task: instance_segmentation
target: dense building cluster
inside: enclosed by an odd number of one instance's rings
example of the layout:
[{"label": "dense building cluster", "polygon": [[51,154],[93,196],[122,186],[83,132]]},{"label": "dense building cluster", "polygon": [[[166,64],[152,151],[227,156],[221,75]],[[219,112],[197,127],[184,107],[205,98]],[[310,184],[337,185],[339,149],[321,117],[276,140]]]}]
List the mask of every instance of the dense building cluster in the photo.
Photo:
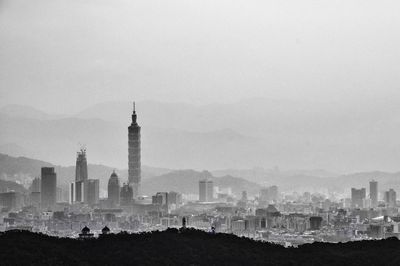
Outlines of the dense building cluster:
[{"label": "dense building cluster", "polygon": [[137,122],[136,110],[134,108],[131,124],[128,128],[128,175],[124,183],[115,171],[111,172],[107,187],[107,197],[100,197],[99,189],[100,183],[99,179],[91,179],[88,171],[86,149],[82,148],[77,154],[75,170],[75,181],[69,185],[68,201],[63,200],[61,189],[57,187],[57,172],[53,167],[42,167],[40,178],[34,178],[27,194],[11,191],[0,193],[0,204],[2,208],[0,220],[0,230],[21,229],[42,232],[52,235],[75,237],[93,237],[99,234],[124,231],[134,232],[155,230],[181,226],[234,234],[286,245],[296,245],[317,241],[328,241],[332,242],[378,238],[398,237],[400,233],[400,221],[396,193],[392,188],[387,191],[379,191],[378,182],[373,180],[369,184],[369,191],[365,188],[352,188],[348,197],[331,193],[316,193],[280,192],[278,186],[273,185],[264,187],[260,190],[258,195],[248,195],[247,190],[236,196],[230,188],[218,188],[212,179],[206,176],[192,186],[198,188],[198,195],[180,193],[180,191],[160,191],[150,196],[142,195],[140,190],[141,174],[141,152],[140,127]]}]

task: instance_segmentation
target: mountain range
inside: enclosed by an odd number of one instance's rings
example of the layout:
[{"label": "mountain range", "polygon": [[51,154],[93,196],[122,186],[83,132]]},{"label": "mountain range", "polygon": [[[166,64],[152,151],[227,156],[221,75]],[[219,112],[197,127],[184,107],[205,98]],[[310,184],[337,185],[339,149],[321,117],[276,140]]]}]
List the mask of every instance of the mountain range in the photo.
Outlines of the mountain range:
[{"label": "mountain range", "polygon": [[[215,185],[221,188],[231,188],[233,193],[239,197],[244,189],[251,195],[258,193],[261,186],[259,184],[240,178],[230,176],[214,177],[208,171],[199,172],[192,170],[174,170],[144,166],[142,168],[142,183],[141,188],[143,194],[152,195],[160,191],[177,191],[183,193],[194,194],[198,194],[198,183],[200,179],[209,178],[213,180]],[[57,185],[68,192],[68,184],[73,182],[75,174],[75,166],[64,166],[54,165],[48,162],[22,157],[14,157],[3,154],[0,154],[0,175],[9,182],[14,181],[29,187],[31,180],[35,177],[39,177],[41,167],[55,167],[57,175]],[[107,166],[101,165],[88,164],[88,170],[89,178],[93,178],[100,179],[100,187],[105,193],[110,175],[115,169]],[[119,176],[121,184],[127,181],[127,170],[120,170],[116,170]]]},{"label": "mountain range", "polygon": [[[277,185],[282,192],[296,192],[301,193],[307,191],[312,192],[339,193],[343,196],[349,196],[351,187],[359,188],[364,187],[368,188],[368,182],[372,180],[378,181],[378,189],[381,194],[390,188],[400,191],[400,173],[378,172],[363,172],[343,175],[330,173],[319,170],[309,171],[292,171],[266,170],[261,168],[236,170],[232,169],[213,171],[197,171],[190,169],[184,169],[178,170],[146,166],[142,166],[142,194],[152,195],[160,191],[176,191],[191,194],[198,194],[198,180],[206,178],[212,179],[215,185],[222,189],[230,188],[235,195],[239,197],[242,191],[246,190],[250,196],[257,195],[263,186]],[[65,166],[55,165],[48,162],[22,157],[14,157],[0,153],[0,177],[18,186],[18,191],[29,187],[31,180],[35,177],[40,176],[40,167],[49,166],[55,167],[58,179],[58,185],[68,191],[68,184],[74,180],[75,166]],[[89,178],[99,179],[103,197],[106,193],[109,176],[115,170],[119,176],[121,184],[127,181],[127,169],[117,169],[107,166],[88,163]],[[0,190],[12,189],[9,183],[0,184]]]},{"label": "mountain range", "polygon": [[[262,99],[249,99],[230,104],[219,104],[197,105],[182,103],[166,103],[151,101],[141,101],[136,104],[139,123],[142,127],[142,158],[144,164],[176,169],[194,169],[200,171],[204,169],[251,169],[255,167],[271,168],[278,166],[283,169],[325,169],[335,172],[356,172],[381,170],[388,171],[398,171],[398,161],[400,157],[400,141],[398,137],[400,133],[400,109],[398,103],[387,101],[363,102],[359,104],[314,102]],[[72,165],[75,159],[74,155],[81,145],[86,145],[90,162],[124,168],[127,164],[127,129],[132,111],[132,102],[106,102],[91,106],[75,114],[49,114],[24,106],[5,106],[0,109],[0,152],[37,158],[64,165]]]}]

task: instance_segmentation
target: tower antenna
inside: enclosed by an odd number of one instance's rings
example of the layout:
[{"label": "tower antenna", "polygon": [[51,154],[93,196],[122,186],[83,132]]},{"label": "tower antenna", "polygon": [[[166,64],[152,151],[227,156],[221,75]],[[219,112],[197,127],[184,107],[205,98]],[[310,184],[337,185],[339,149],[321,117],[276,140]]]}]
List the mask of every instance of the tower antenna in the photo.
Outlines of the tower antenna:
[{"label": "tower antenna", "polygon": [[135,100],[133,103],[133,112],[135,112]]}]

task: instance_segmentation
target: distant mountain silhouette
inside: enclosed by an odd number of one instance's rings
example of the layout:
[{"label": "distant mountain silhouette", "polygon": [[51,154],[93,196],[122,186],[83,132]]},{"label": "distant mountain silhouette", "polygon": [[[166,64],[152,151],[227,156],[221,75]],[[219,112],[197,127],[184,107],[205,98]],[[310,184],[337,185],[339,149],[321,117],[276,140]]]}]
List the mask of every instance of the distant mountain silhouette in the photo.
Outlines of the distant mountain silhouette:
[{"label": "distant mountain silhouette", "polygon": [[[23,157],[14,157],[0,153],[0,176],[6,175],[8,179],[14,178],[22,181],[26,179],[31,179],[35,177],[40,177],[41,167],[55,167],[57,175],[57,182],[58,186],[67,188],[68,184],[75,179],[75,166],[63,166],[55,165],[51,163],[39,160]],[[95,165],[89,163],[88,166],[89,178],[100,179],[100,186],[105,190],[107,186],[109,177],[115,168],[102,165]],[[166,169],[146,166],[142,166],[142,171],[143,179],[149,178],[158,175],[167,173],[172,170]],[[121,182],[125,182],[127,179],[127,169],[117,171]]]},{"label": "distant mountain silhouette", "polygon": [[[223,188],[230,187],[235,194],[239,195],[242,190],[247,190],[249,194],[254,194],[258,193],[261,186],[278,185],[280,191],[293,191],[302,192],[306,191],[317,192],[322,189],[342,192],[350,194],[350,187],[368,187],[368,182],[373,179],[379,182],[379,192],[393,188],[400,192],[400,173],[392,173],[375,171],[333,176],[330,177],[326,176],[321,177],[310,175],[314,173],[319,173],[322,171],[284,171],[266,170],[259,168],[243,170],[237,169],[220,170],[213,172],[202,172],[188,169],[186,170],[175,170],[142,165],[142,187],[143,193],[150,195],[159,191],[173,190],[188,193],[198,194],[198,180],[205,177],[213,178],[216,186]],[[44,161],[32,159],[25,157],[13,157],[0,153],[0,176],[6,175],[10,178],[21,181],[40,176],[40,168],[44,166],[52,166],[56,168],[59,186],[65,187],[74,180],[75,172],[75,166],[60,166]],[[115,168],[109,166],[93,164],[89,163],[89,178],[100,178],[100,186],[105,190],[110,175]],[[127,169],[117,170],[121,182],[127,181]]]},{"label": "distant mountain silhouette", "polygon": [[294,248],[286,248],[275,244],[259,242],[246,238],[242,238],[229,234],[215,234],[189,229],[183,230],[169,229],[162,232],[157,231],[137,234],[129,234],[125,233],[105,235],[96,239],[79,240],[53,237],[24,231],[9,231],[0,235],[0,254],[1,265],[308,265],[400,265],[400,242],[397,238],[375,241],[363,241],[333,244],[329,243],[319,243],[307,244]]},{"label": "distant mountain silhouette", "polygon": [[199,180],[207,178],[214,180],[214,186],[218,186],[220,189],[227,188],[231,188],[233,193],[239,197],[240,197],[243,190],[247,191],[249,195],[259,194],[258,193],[261,187],[259,184],[245,180],[241,178],[229,176],[217,177],[212,176],[210,172],[206,171],[200,172],[192,170],[181,170],[177,171],[173,171],[163,175],[150,178],[143,180],[142,185],[142,192],[151,195],[159,191],[175,191],[192,194],[198,194],[199,190],[198,184]]},{"label": "distant mountain silhouette", "polygon": [[[127,166],[128,151],[127,146],[127,127],[130,122],[131,109],[123,117],[124,123],[117,121],[106,121],[100,118],[67,117],[59,119],[46,120],[27,117],[16,116],[0,113],[0,152],[12,151],[15,156],[17,149],[10,149],[10,145],[18,146],[25,156],[42,159],[63,165],[72,165],[74,161],[74,154],[79,148],[81,144],[86,144],[88,152],[88,160],[93,163],[111,165],[122,168]],[[142,126],[142,162],[147,165],[155,165],[165,168],[191,168],[195,169],[214,168],[221,166],[231,166],[244,163],[241,156],[245,155],[249,160],[251,167],[262,150],[262,144],[257,138],[249,137],[227,128],[213,131],[209,130],[202,132],[156,126]],[[146,124],[144,115],[138,111],[138,121],[140,125]]]},{"label": "distant mountain silhouette", "polygon": [[5,192],[12,191],[24,193],[28,190],[22,186],[22,185],[12,181],[6,180],[4,180],[0,179],[0,192]]},{"label": "distant mountain silhouette", "polygon": [[42,111],[30,106],[21,105],[13,104],[9,104],[11,105],[7,105],[0,108],[0,113],[13,117],[28,118],[33,119],[46,120],[55,119],[59,119],[63,117],[65,117],[65,115],[57,115],[49,114],[43,111]]},{"label": "distant mountain silhouette", "polygon": [[[400,109],[398,104],[387,102],[364,102],[356,106],[345,103],[333,103],[260,99],[250,99],[230,104],[219,104],[197,105],[182,103],[165,103],[153,101],[137,102],[138,120],[142,128],[142,159],[145,164],[177,169],[224,169],[233,168],[244,169],[259,166],[270,168],[277,165],[285,169],[325,169],[338,172],[371,171],[378,169],[397,172],[400,155],[399,142],[400,128],[399,117]],[[74,115],[59,117],[35,111],[26,111],[10,112],[10,106],[0,111],[0,145],[13,143],[27,151],[29,156],[52,161],[57,164],[68,165],[72,164],[71,154],[79,148],[79,142],[87,145],[89,158],[93,163],[111,165],[123,168],[127,163],[127,126],[129,126],[132,102],[107,102],[94,105]]]}]

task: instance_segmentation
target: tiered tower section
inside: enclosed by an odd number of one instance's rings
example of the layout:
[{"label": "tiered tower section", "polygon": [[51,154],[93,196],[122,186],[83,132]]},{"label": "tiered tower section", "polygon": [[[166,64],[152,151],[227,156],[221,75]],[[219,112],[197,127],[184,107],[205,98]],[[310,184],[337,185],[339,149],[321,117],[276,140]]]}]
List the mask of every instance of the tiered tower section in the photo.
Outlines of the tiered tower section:
[{"label": "tiered tower section", "polygon": [[132,188],[133,192],[133,198],[137,198],[140,194],[141,170],[141,128],[137,122],[137,117],[135,109],[135,103],[133,103],[133,107],[132,122],[128,129],[128,178],[129,184]]}]

